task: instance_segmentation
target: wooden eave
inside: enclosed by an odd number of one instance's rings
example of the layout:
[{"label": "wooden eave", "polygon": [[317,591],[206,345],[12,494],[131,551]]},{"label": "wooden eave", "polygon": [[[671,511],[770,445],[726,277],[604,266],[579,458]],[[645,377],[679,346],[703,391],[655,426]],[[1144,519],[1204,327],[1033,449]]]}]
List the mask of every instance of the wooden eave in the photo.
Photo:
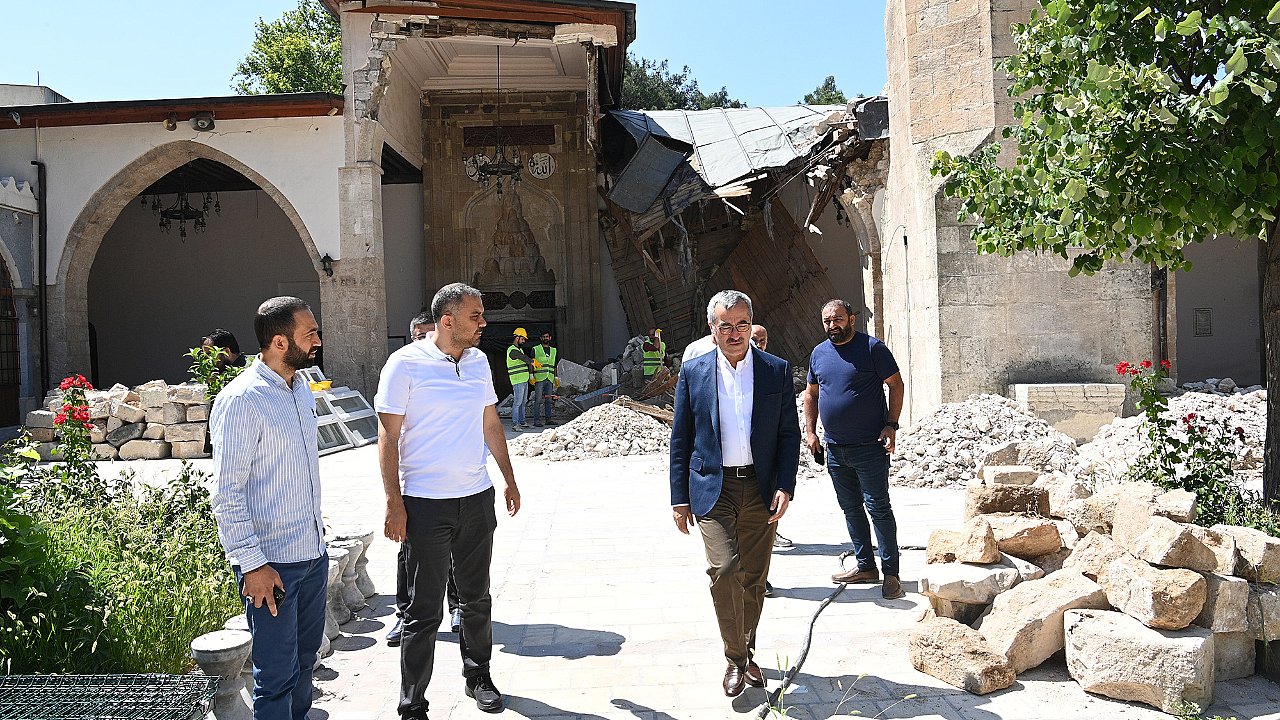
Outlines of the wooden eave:
[{"label": "wooden eave", "polygon": [[[429,5],[391,0],[361,0],[361,6],[347,11],[362,13],[413,14],[464,19],[557,24],[582,23],[615,25],[624,45],[635,39],[635,4],[605,0],[486,0],[437,0]],[[341,0],[323,0],[324,4],[335,17],[340,13]]]},{"label": "wooden eave", "polygon": [[[260,119],[290,117],[314,117],[342,113],[344,106],[343,96],[330,93],[294,93],[286,94],[167,99],[89,102],[0,107],[0,130],[35,127],[58,127],[162,122],[172,115],[179,122],[185,122],[198,113],[210,112],[216,120]],[[15,112],[19,122],[12,117]]]}]

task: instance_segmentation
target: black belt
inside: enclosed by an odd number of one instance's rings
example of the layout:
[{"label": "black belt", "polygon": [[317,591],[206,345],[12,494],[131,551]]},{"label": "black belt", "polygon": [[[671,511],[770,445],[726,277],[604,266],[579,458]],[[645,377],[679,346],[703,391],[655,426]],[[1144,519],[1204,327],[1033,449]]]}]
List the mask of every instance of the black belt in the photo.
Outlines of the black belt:
[{"label": "black belt", "polygon": [[746,465],[744,466],[722,466],[723,474],[726,477],[731,477],[742,478],[755,476],[754,465]]}]

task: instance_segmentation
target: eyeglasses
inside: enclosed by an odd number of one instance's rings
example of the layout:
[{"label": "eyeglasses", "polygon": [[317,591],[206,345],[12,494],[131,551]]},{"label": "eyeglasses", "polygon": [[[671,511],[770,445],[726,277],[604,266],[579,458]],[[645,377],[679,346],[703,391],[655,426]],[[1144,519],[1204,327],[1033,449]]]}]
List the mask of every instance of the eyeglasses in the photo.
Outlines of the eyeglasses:
[{"label": "eyeglasses", "polygon": [[715,330],[722,335],[727,335],[734,331],[744,334],[750,332],[752,326],[750,322],[746,321],[742,321],[736,324],[732,325],[728,323],[721,323],[715,326]]}]

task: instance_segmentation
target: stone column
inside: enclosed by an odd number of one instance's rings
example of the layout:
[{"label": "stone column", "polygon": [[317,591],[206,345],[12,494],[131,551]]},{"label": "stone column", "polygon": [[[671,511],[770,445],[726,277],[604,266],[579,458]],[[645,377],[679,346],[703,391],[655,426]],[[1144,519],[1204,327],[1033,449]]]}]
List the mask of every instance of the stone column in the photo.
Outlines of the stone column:
[{"label": "stone column", "polygon": [[370,397],[374,394],[379,373],[387,355],[387,328],[383,247],[381,170],[371,160],[355,162],[339,169],[341,245],[341,255],[333,264],[334,276],[321,276],[322,329],[324,333],[324,354],[326,375]]},{"label": "stone column", "polygon": [[206,675],[217,677],[219,681],[214,700],[214,717],[218,720],[249,720],[252,714],[241,676],[241,671],[252,647],[252,639],[249,633],[237,630],[218,630],[195,638],[191,644],[192,657]]}]

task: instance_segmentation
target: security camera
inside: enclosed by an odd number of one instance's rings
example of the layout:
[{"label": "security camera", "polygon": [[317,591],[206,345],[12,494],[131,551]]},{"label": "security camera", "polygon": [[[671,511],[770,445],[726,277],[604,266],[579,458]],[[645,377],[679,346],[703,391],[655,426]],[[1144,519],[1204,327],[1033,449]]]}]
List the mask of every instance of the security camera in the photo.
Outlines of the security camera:
[{"label": "security camera", "polygon": [[215,126],[214,118],[212,112],[200,112],[193,116],[190,121],[192,128],[199,132],[203,132],[212,131]]}]

